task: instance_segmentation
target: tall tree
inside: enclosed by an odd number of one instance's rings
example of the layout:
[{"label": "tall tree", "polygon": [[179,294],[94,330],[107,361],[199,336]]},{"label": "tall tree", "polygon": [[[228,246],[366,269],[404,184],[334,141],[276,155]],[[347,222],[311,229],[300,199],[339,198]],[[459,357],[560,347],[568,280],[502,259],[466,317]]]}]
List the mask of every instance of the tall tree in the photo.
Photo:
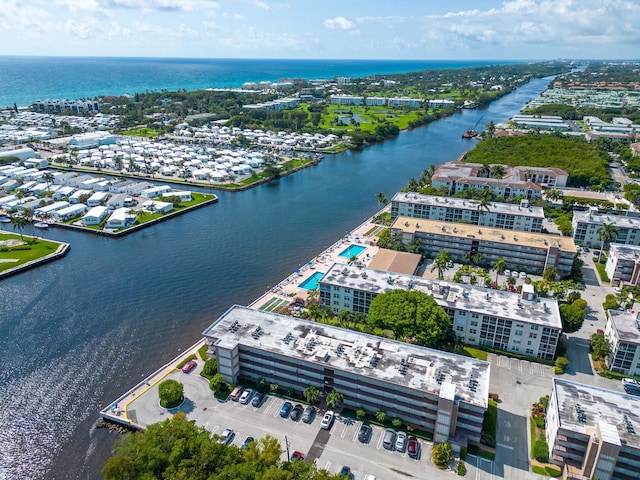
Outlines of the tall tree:
[{"label": "tall tree", "polygon": [[378,205],[386,205],[388,202],[386,195],[382,192],[379,192],[377,193]]},{"label": "tall tree", "polygon": [[19,215],[14,215],[11,222],[14,230],[18,229],[19,231],[20,237],[22,241],[23,239],[22,230],[26,225],[26,220],[23,216]]},{"label": "tall tree", "polygon": [[310,385],[304,389],[303,394],[304,397],[308,403],[313,404],[317,403],[320,398],[321,398],[322,394],[322,393],[317,387]]},{"label": "tall tree", "polygon": [[601,227],[598,231],[598,235],[601,241],[601,246],[600,251],[598,257],[598,262],[600,261],[602,254],[605,245],[614,240],[617,236],[618,232],[618,228],[612,223],[603,223]]},{"label": "tall tree", "polygon": [[502,274],[503,274],[506,269],[507,265],[505,260],[503,260],[505,259],[501,257],[494,263],[493,268],[496,273],[496,289],[498,285],[498,276]]},{"label": "tall tree", "polygon": [[432,272],[437,269],[438,273],[438,279],[443,280],[444,278],[444,273],[448,267],[448,264],[451,260],[450,253],[442,249],[434,260],[433,265],[431,269]]}]

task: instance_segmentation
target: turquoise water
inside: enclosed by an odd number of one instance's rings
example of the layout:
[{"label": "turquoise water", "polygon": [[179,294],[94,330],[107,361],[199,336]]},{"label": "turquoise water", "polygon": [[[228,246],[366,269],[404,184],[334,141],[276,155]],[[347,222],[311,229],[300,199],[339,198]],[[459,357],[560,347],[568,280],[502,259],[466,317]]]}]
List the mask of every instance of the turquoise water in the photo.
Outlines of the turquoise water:
[{"label": "turquoise water", "polygon": [[352,244],[343,250],[339,255],[340,256],[346,258],[351,258],[355,256],[358,256],[367,248],[362,246]]},{"label": "turquoise water", "polygon": [[313,274],[299,285],[302,288],[309,290],[314,290],[318,287],[318,283],[320,279],[325,274],[322,272],[314,272]]},{"label": "turquoise water", "polygon": [[14,105],[27,106],[39,99],[67,99],[90,98],[97,96],[130,94],[161,90],[176,91],[183,88],[189,91],[210,88],[239,88],[247,81],[276,81],[281,78],[297,78],[314,79],[341,76],[359,77],[380,74],[404,73],[423,70],[460,68],[487,65],[508,64],[516,62],[484,60],[369,60],[225,59],[73,57],[34,57],[0,56],[0,108]]}]

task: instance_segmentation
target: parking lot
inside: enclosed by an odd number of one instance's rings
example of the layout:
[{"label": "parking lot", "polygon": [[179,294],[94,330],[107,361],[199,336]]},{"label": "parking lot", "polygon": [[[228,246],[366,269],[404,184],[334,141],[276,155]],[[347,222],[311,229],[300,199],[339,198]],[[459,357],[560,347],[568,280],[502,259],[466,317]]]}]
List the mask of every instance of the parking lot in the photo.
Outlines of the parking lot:
[{"label": "parking lot", "polygon": [[320,425],[324,411],[318,410],[310,423],[280,417],[280,409],[286,400],[268,394],[259,407],[228,400],[220,401],[214,398],[206,380],[199,375],[202,366],[201,362],[194,370],[187,374],[175,370],[164,377],[178,380],[184,385],[185,400],[181,406],[168,410],[159,406],[157,385],[153,385],[129,402],[126,410],[129,417],[137,423],[144,426],[163,420],[180,411],[186,413],[189,419],[217,434],[221,434],[227,428],[233,429],[234,435],[229,443],[240,447],[248,436],[258,439],[269,434],[278,439],[284,451],[282,459],[287,460],[286,446],[288,441],[290,455],[299,450],[309,459],[315,459],[319,468],[325,469],[332,473],[338,473],[343,466],[350,466],[354,480],[362,480],[368,475],[375,475],[376,479],[388,480],[414,478],[439,478],[444,473],[431,463],[431,443],[418,439],[418,455],[413,459],[404,448],[403,452],[387,450],[383,445],[384,428],[372,425],[372,433],[366,443],[361,443],[357,437],[362,421],[338,415],[329,430],[321,430]]}]

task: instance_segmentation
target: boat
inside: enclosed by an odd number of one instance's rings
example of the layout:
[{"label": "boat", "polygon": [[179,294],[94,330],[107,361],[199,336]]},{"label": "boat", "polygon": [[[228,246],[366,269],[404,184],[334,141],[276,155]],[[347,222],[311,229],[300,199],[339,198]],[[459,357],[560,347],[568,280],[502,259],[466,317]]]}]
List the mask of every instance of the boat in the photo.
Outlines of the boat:
[{"label": "boat", "polygon": [[44,222],[36,222],[32,225],[36,228],[42,229],[46,229],[49,228],[49,224]]},{"label": "boat", "polygon": [[462,138],[465,139],[470,139],[474,138],[478,136],[478,133],[476,129],[477,125],[479,124],[483,117],[483,116],[478,119],[478,120],[473,127],[469,129],[464,133],[462,134]]},{"label": "boat", "polygon": [[3,215],[4,216],[0,216],[0,223],[11,223],[12,221],[10,217]]},{"label": "boat", "polygon": [[474,129],[470,129],[468,130],[462,134],[462,138],[469,139],[471,139],[477,136],[478,134],[478,132]]}]

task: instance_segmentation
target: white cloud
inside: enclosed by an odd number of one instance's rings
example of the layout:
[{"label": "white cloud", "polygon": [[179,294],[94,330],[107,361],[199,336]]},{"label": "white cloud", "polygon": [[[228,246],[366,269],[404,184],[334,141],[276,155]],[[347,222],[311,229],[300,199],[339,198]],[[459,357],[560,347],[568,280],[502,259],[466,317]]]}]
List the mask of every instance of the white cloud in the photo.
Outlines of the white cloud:
[{"label": "white cloud", "polygon": [[17,0],[9,0],[3,2],[0,12],[0,22],[2,29],[19,31],[23,31],[30,35],[37,33],[45,33],[49,28],[48,22],[50,15],[46,9],[42,9],[32,6],[25,5],[21,2]]},{"label": "white cloud", "polygon": [[93,38],[95,32],[93,27],[85,23],[77,23],[70,19],[65,22],[65,28],[66,32],[70,34],[83,40]]},{"label": "white cloud", "polygon": [[342,16],[335,16],[337,17],[324,20],[323,24],[327,29],[332,30],[340,30],[352,32],[357,32],[358,30],[354,22]]},{"label": "white cloud", "polygon": [[256,6],[266,11],[272,10],[271,9],[271,7],[265,2],[261,0],[257,0],[256,2]]}]

